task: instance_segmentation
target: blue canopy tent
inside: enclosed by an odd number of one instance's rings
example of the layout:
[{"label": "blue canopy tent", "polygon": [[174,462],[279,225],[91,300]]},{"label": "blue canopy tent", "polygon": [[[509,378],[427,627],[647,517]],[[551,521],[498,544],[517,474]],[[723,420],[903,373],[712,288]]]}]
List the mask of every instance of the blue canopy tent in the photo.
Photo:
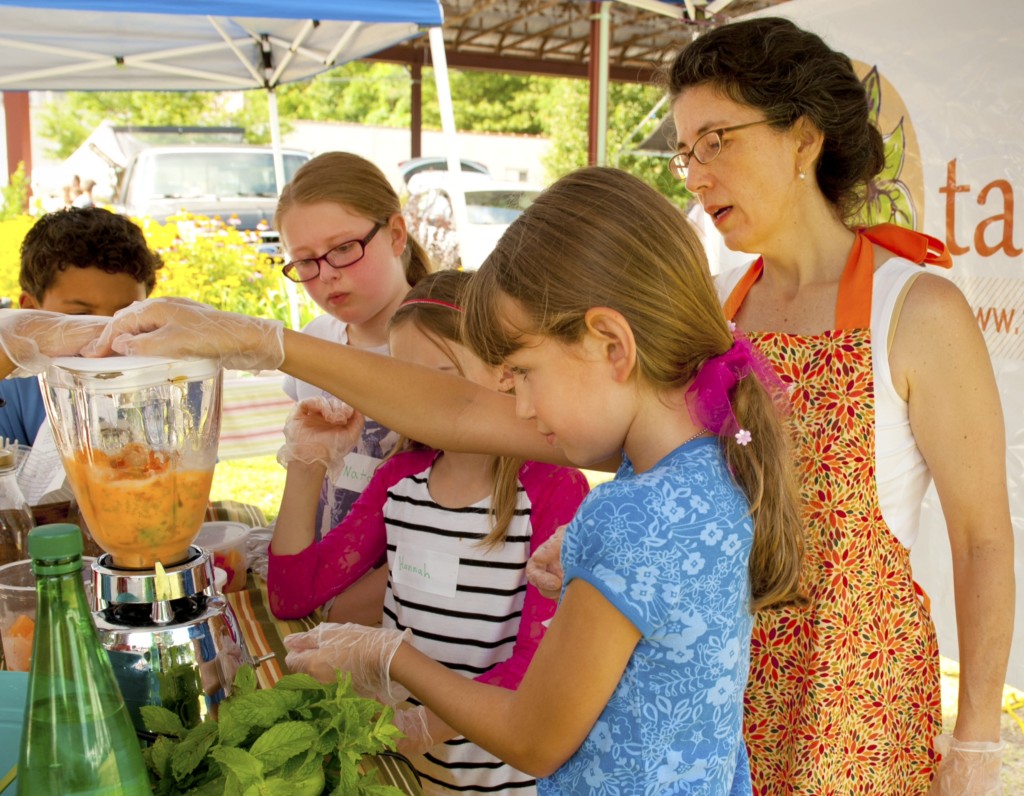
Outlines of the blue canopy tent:
[{"label": "blue canopy tent", "polygon": [[[279,84],[306,79],[347,61],[358,59],[421,34],[425,28],[439,29],[443,16],[438,0],[289,0],[0,0],[0,91],[51,90],[212,90],[265,89],[270,97],[271,131],[276,152],[280,149],[275,90]],[[443,45],[437,53],[432,36],[432,56],[445,64]],[[284,180],[280,158],[275,159],[279,185]]]}]

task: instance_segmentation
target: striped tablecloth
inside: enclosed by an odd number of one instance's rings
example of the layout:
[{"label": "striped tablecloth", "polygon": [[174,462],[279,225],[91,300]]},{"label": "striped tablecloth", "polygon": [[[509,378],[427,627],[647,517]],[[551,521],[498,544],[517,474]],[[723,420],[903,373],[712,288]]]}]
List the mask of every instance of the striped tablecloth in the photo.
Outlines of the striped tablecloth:
[{"label": "striped tablecloth", "polygon": [[225,373],[218,457],[222,460],[275,454],[284,442],[283,433],[284,422],[294,402],[283,391],[284,375],[277,371],[267,372],[256,375],[230,371]]},{"label": "striped tablecloth", "polygon": [[[261,688],[269,688],[286,673],[283,639],[286,635],[311,629],[321,620],[315,615],[297,620],[279,620],[270,612],[265,580],[249,571],[245,589],[225,595],[238,621],[247,649],[254,660],[262,661],[256,668],[256,677]],[[394,786],[409,796],[423,796],[417,775],[406,759],[400,755],[387,753],[364,760],[364,766],[378,769],[382,783]]]}]

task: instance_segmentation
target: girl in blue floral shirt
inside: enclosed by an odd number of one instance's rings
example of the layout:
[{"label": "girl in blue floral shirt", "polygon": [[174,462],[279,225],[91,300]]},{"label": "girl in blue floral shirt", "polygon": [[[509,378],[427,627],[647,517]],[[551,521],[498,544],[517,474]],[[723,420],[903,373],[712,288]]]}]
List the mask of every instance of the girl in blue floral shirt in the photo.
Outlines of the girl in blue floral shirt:
[{"label": "girl in blue floral shirt", "polygon": [[331,624],[289,639],[288,666],[332,679],[336,668],[353,671],[357,687],[395,699],[404,687],[469,738],[521,769],[537,775],[541,794],[749,794],[752,788],[741,726],[753,610],[797,598],[800,551],[799,523],[785,439],[773,406],[777,384],[745,339],[734,337],[720,309],[699,241],[681,214],[651,188],[621,171],[591,167],[557,181],[508,231],[470,285],[466,322],[469,342],[488,362],[503,362],[514,373],[517,410],[578,466],[590,466],[621,453],[622,463],[614,481],[596,487],[567,528],[563,545],[564,585],[558,610],[517,692],[473,682],[429,663],[395,631]]},{"label": "girl in blue floral shirt", "polygon": [[[722,794],[752,793],[741,726],[753,612],[799,598],[800,526],[787,443],[776,412],[782,389],[745,339],[734,336],[720,308],[700,242],[683,215],[653,189],[618,169],[587,168],[559,180],[515,221],[471,281],[465,305],[466,341],[486,362],[508,366],[515,378],[516,429],[494,431],[496,448],[524,436],[584,468],[621,459],[616,479],[591,491],[565,532],[562,555],[565,578],[559,607],[516,692],[473,681],[427,658],[405,641],[409,631],[330,624],[286,638],[288,667],[333,681],[337,668],[351,673],[355,688],[394,704],[410,693],[460,733],[522,771],[537,775],[540,794]],[[367,394],[393,391],[394,362],[357,351],[334,357],[335,346],[274,327],[273,322],[218,313],[178,300],[132,310],[107,333],[122,348],[196,353],[264,350],[265,361],[328,388],[363,379]],[[472,435],[475,397],[452,399],[453,412],[429,421]],[[422,370],[419,397],[442,384]],[[415,415],[391,426],[417,426]]]}]

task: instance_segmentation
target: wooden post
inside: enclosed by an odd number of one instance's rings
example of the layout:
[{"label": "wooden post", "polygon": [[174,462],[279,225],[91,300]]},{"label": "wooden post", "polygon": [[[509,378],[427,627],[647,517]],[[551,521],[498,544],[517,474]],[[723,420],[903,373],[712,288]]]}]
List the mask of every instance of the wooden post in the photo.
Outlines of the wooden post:
[{"label": "wooden post", "polygon": [[410,108],[411,118],[410,130],[411,135],[410,158],[419,158],[422,153],[422,65],[414,62],[410,65],[411,79],[411,104]]},{"label": "wooden post", "polygon": [[32,170],[31,143],[31,134],[28,92],[10,92],[4,91],[3,99],[6,133],[6,149],[8,172],[8,180],[15,173],[20,163],[24,163],[25,174],[30,178]]}]

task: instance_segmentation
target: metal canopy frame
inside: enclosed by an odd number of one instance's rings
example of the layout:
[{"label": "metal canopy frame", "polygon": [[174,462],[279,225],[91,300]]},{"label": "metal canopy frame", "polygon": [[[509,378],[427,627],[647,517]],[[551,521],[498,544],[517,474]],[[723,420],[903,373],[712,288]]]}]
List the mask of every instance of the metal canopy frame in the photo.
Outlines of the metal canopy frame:
[{"label": "metal canopy frame", "polygon": [[[579,0],[441,0],[445,15],[443,30],[448,66],[453,68],[568,77],[587,78],[593,44],[591,35],[592,3]],[[652,0],[617,0],[603,3],[609,15],[608,70],[609,79],[620,82],[651,82],[678,49],[701,32],[739,15],[774,6],[786,0]],[[429,66],[429,55],[422,41],[413,41],[382,50],[366,59]]]}]

